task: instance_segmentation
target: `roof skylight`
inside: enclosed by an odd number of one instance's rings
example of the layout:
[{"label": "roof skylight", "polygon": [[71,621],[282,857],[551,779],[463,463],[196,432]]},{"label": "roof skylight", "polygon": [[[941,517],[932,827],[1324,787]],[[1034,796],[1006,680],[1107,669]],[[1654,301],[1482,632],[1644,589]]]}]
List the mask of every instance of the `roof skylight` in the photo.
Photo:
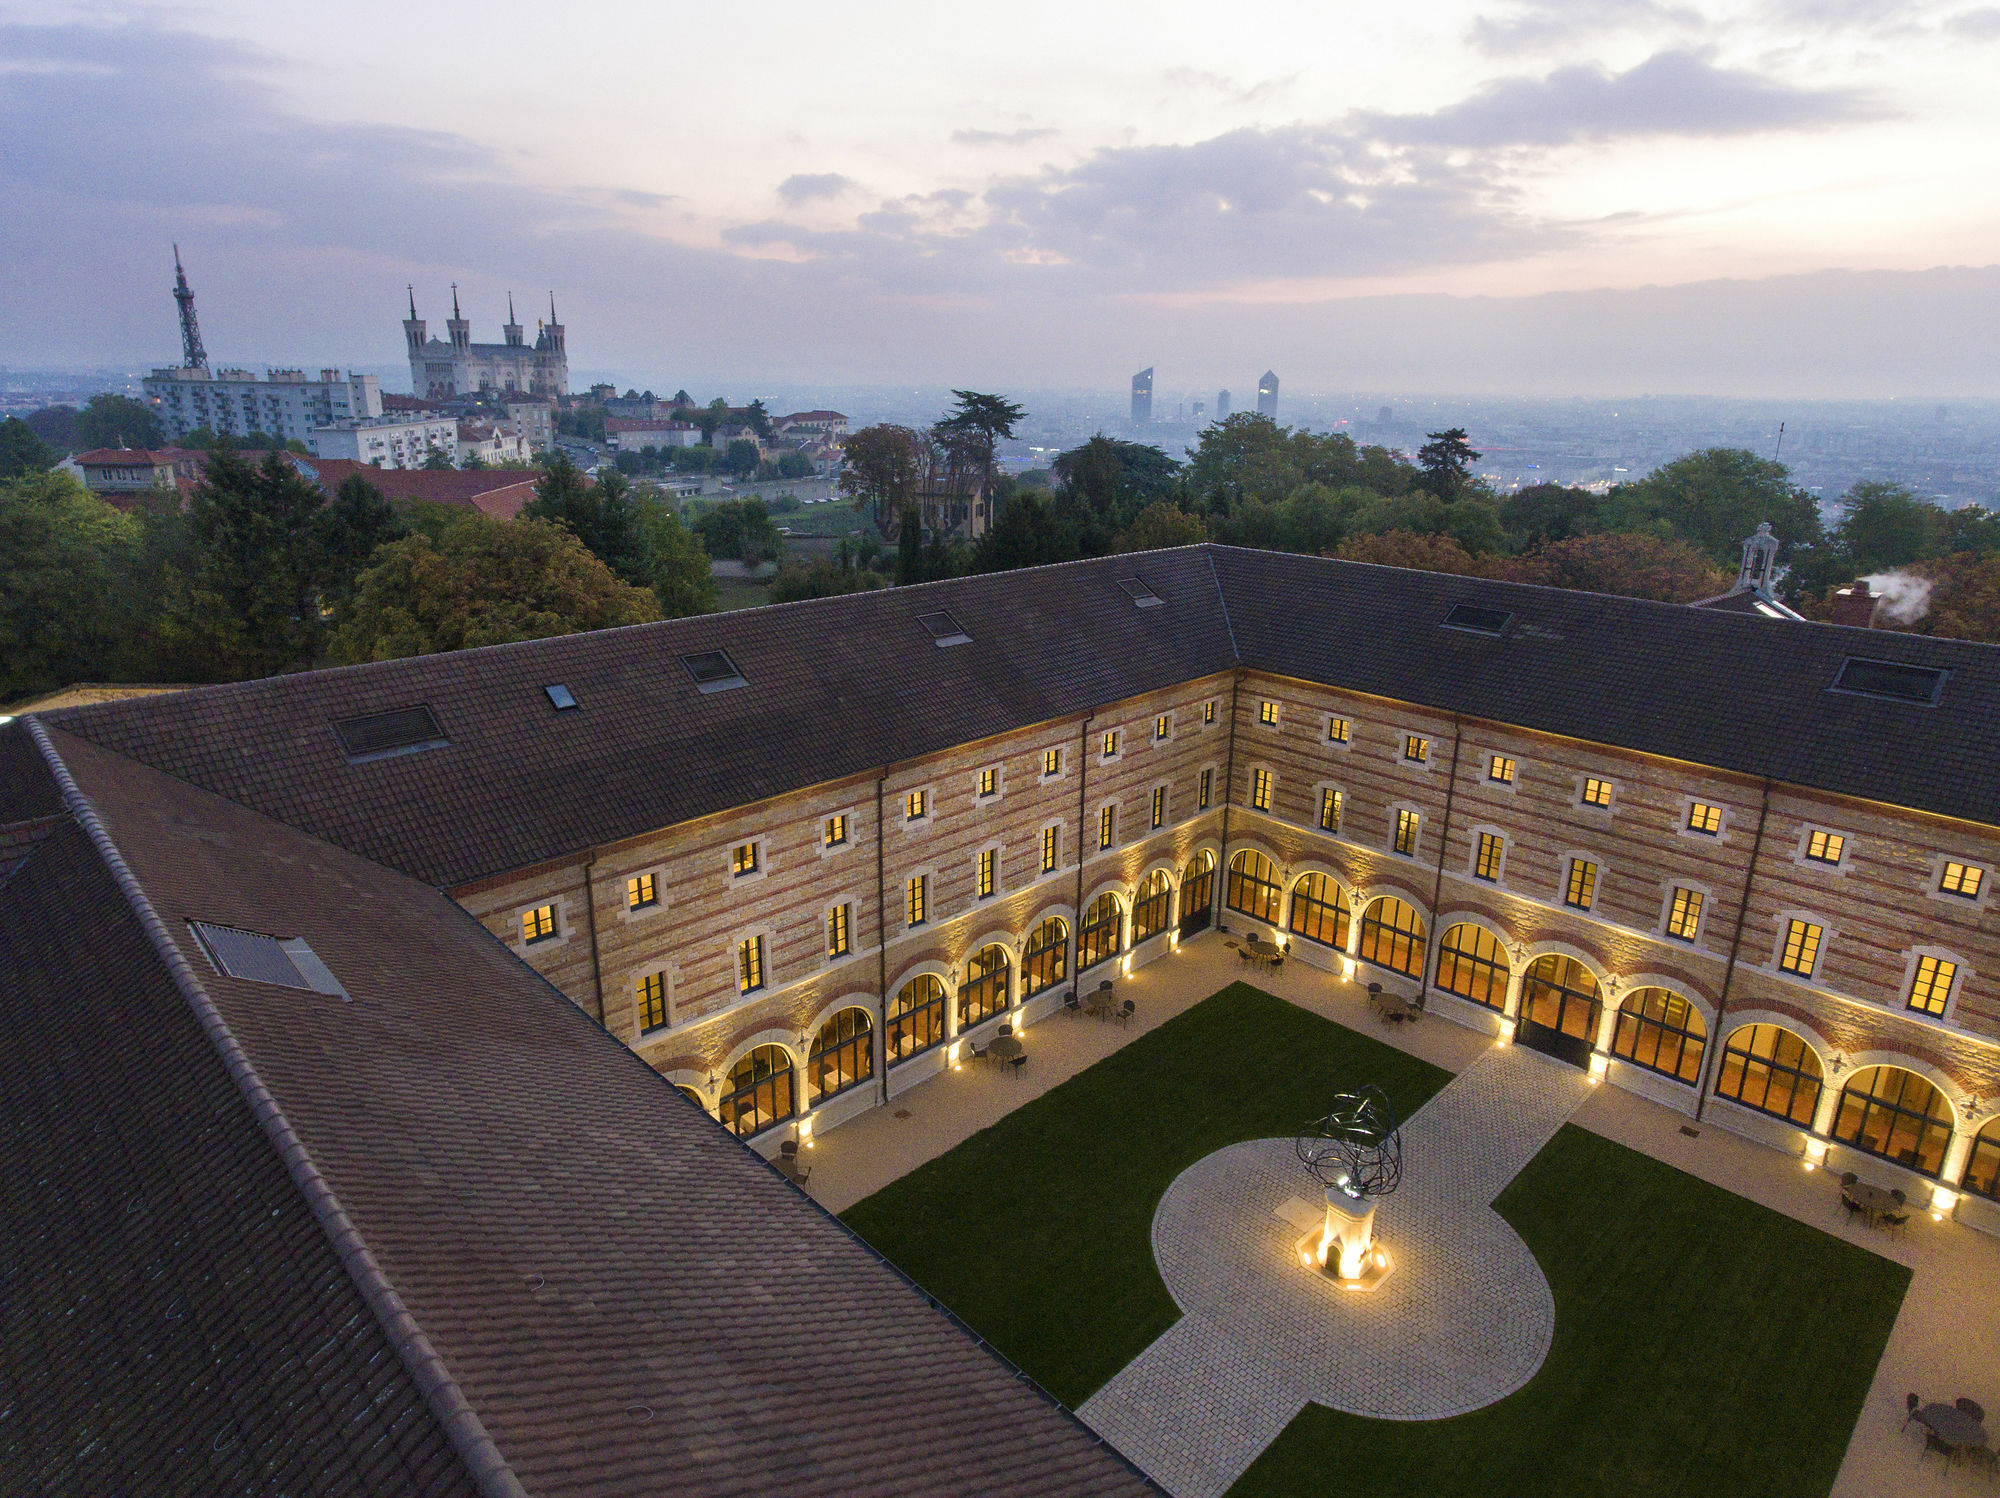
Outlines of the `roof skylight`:
[{"label": "roof skylight", "polygon": [[941,610],[918,615],[917,620],[927,631],[940,648],[971,643],[971,638],[948,612]]},{"label": "roof skylight", "polygon": [[574,710],[578,707],[578,703],[566,684],[557,683],[545,685],[544,691],[555,710],[560,711]]},{"label": "roof skylight", "polygon": [[1922,705],[1936,705],[1947,673],[1944,669],[1879,660],[1851,657],[1844,661],[1834,683],[1828,690]]},{"label": "roof skylight", "polygon": [[360,763],[445,746],[449,743],[428,706],[419,706],[339,721],[333,726],[350,763]]},{"label": "roof skylight", "polygon": [[1440,627],[1497,637],[1503,633],[1514,616],[1511,611],[1461,602],[1453,607],[1444,618]]},{"label": "roof skylight", "polygon": [[188,922],[209,961],[220,974],[234,978],[348,997],[344,989],[302,938],[285,939],[228,926],[199,921]]},{"label": "roof skylight", "polygon": [[1139,577],[1118,578],[1118,584],[1132,599],[1138,608],[1152,608],[1164,606],[1164,601]]},{"label": "roof skylight", "polygon": [[745,686],[747,682],[725,651],[715,650],[680,657],[681,662],[697,685],[698,692],[709,693]]}]

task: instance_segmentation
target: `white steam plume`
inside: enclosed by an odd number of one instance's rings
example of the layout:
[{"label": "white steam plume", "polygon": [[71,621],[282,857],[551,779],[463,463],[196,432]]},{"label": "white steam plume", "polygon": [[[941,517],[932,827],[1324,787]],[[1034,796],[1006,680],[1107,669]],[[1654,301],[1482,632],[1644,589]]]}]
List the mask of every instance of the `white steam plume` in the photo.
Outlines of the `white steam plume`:
[{"label": "white steam plume", "polygon": [[1928,609],[1933,586],[1930,580],[1900,572],[1889,572],[1869,575],[1862,579],[1883,600],[1879,606],[1880,617],[1887,623],[1905,626],[1913,624],[1924,617]]}]

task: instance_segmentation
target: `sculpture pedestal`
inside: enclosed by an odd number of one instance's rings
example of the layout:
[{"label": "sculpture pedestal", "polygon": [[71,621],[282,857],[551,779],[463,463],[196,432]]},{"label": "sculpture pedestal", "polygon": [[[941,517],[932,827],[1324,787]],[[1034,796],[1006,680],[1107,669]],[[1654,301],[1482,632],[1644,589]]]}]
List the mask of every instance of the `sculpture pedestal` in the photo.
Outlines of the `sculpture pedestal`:
[{"label": "sculpture pedestal", "polygon": [[1322,1228],[1301,1237],[1296,1246],[1302,1266],[1351,1290],[1366,1291],[1378,1287],[1394,1269],[1391,1261],[1372,1233],[1375,1199],[1355,1196],[1338,1187],[1328,1186],[1325,1192],[1325,1219]]}]

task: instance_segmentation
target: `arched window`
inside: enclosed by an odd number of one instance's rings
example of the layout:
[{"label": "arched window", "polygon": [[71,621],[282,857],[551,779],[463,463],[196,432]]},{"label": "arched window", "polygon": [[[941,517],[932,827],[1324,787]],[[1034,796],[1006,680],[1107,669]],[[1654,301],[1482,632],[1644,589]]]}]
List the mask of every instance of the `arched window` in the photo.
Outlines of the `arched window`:
[{"label": "arched window", "polygon": [[718,1113],[722,1123],[744,1139],[793,1117],[796,1111],[794,1095],[794,1069],[790,1054],[783,1046],[768,1044],[754,1048],[736,1063],[729,1075]]},{"label": "arched window", "polygon": [[1277,924],[1282,895],[1274,865],[1266,856],[1252,850],[1243,850],[1230,860],[1226,899],[1228,907],[1260,921]]},{"label": "arched window", "polygon": [[1024,998],[1031,997],[1055,987],[1064,981],[1066,974],[1067,927],[1062,920],[1052,917],[1042,922],[1032,934],[1022,960]]},{"label": "arched window", "polygon": [[1092,903],[1079,930],[1078,972],[1085,971],[1115,956],[1121,949],[1120,943],[1122,912],[1116,897],[1107,892]]},{"label": "arched window", "polygon": [[1952,1131],[1951,1109],[1940,1091],[1919,1075],[1895,1066],[1875,1066],[1858,1071],[1844,1087],[1832,1132],[1836,1141],[1934,1177],[1939,1173]]},{"label": "arched window", "polygon": [[967,964],[967,979],[960,989],[958,999],[958,1028],[960,1033],[1007,1008],[1009,960],[1005,947],[992,943],[974,954]]},{"label": "arched window", "polygon": [[1497,1010],[1504,1009],[1511,967],[1501,942],[1488,931],[1468,922],[1450,927],[1441,938],[1435,981],[1439,989]]},{"label": "arched window", "polygon": [[873,1060],[872,1018],[866,1009],[855,1007],[841,1010],[827,1020],[812,1040],[808,1063],[808,1081],[812,1102],[817,1103],[871,1079]]},{"label": "arched window", "polygon": [[1698,1083],[1707,1029],[1699,1013],[1687,999],[1666,989],[1654,987],[1633,992],[1621,1007],[1612,1052],[1635,1065],[1693,1084]]},{"label": "arched window", "polygon": [[1728,1036],[1716,1094],[1806,1128],[1811,1128],[1822,1085],[1822,1065],[1816,1052],[1800,1036],[1773,1024],[1754,1024],[1740,1027]]},{"label": "arched window", "polygon": [[1364,960],[1410,977],[1420,977],[1424,963],[1427,929],[1423,918],[1408,904],[1394,897],[1381,897],[1369,906],[1362,918],[1358,954]]},{"label": "arched window", "polygon": [[1183,938],[1206,928],[1212,920],[1214,855],[1205,849],[1197,852],[1184,869],[1179,894],[1179,930]]},{"label": "arched window", "polygon": [[886,1053],[890,1064],[912,1057],[940,1044],[945,1038],[945,991],[941,980],[930,974],[921,974],[904,985],[889,1006]]},{"label": "arched window", "polygon": [[1961,1184],[1968,1191],[1993,1199],[2000,1199],[2000,1115],[1986,1123],[1975,1138]]},{"label": "arched window", "polygon": [[1594,1044],[1602,1004],[1596,978],[1576,959],[1549,954],[1534,960],[1523,977],[1521,1014],[1539,1026]]},{"label": "arched window", "polygon": [[1155,870],[1140,883],[1133,909],[1131,942],[1133,947],[1166,929],[1169,918],[1172,894],[1167,874],[1162,870]]},{"label": "arched window", "polygon": [[683,1084],[676,1084],[677,1090],[703,1111],[707,1112],[707,1104],[701,1093],[693,1087]]},{"label": "arched window", "polygon": [[1322,873],[1310,872],[1301,877],[1294,885],[1289,918],[1289,930],[1316,943],[1344,950],[1349,934],[1349,914],[1344,896],[1338,883]]}]

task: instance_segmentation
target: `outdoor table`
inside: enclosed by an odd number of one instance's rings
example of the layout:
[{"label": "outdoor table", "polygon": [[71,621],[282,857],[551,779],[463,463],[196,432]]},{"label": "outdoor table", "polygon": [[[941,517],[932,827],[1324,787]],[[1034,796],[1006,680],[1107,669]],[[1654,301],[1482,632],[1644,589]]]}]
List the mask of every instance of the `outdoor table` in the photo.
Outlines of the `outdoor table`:
[{"label": "outdoor table", "polygon": [[1025,1048],[1020,1040],[1010,1035],[995,1037],[986,1050],[988,1055],[1002,1062],[1009,1062],[1015,1058],[1025,1054]]},{"label": "outdoor table", "polygon": [[1858,1181],[1852,1185],[1842,1187],[1843,1196],[1873,1217],[1892,1215],[1904,1207],[1904,1203],[1898,1201],[1890,1190]]},{"label": "outdoor table", "polygon": [[1244,948],[1256,959],[1265,963],[1282,957],[1282,948],[1257,936],[1250,936],[1245,939]]},{"label": "outdoor table", "polygon": [[1933,1402],[1916,1411],[1915,1418],[1924,1425],[1943,1443],[1957,1452],[1984,1446],[1988,1439],[1983,1423],[1953,1406]]},{"label": "outdoor table", "polygon": [[1085,994],[1082,1001],[1086,1010],[1096,1017],[1101,1018],[1112,1009],[1114,1001],[1112,991],[1105,989],[1096,989]]}]

